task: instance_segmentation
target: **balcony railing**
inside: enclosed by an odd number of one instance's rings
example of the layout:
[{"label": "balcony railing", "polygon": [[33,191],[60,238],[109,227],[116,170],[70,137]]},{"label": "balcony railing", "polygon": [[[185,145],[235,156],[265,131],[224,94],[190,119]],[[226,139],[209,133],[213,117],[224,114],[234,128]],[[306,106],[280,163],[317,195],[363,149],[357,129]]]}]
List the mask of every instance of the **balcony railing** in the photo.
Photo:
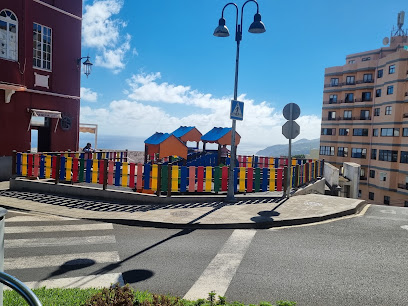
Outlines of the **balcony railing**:
[{"label": "balcony railing", "polygon": [[360,176],[360,180],[365,181],[367,180],[367,177],[366,176],[362,176],[361,178]]},{"label": "balcony railing", "polygon": [[404,184],[400,184],[399,182],[398,187],[398,188],[403,189],[404,189],[408,190],[408,183]]},{"label": "balcony railing", "polygon": [[324,88],[333,87],[339,87],[347,85],[354,85],[368,83],[374,83],[374,80],[359,80],[355,82],[344,82],[336,84],[326,84],[325,83]]},{"label": "balcony railing", "polygon": [[403,118],[408,118],[408,113],[404,113],[403,116]]},{"label": "balcony railing", "polygon": [[361,98],[359,99],[355,99],[355,102],[371,102],[372,100],[372,98],[367,98],[363,99],[365,98]]},{"label": "balcony railing", "polygon": [[[328,118],[323,118],[324,121],[331,121],[348,120],[371,120],[371,116],[365,117],[357,116],[359,117],[344,117]],[[408,114],[406,114],[407,116],[408,119]]]}]

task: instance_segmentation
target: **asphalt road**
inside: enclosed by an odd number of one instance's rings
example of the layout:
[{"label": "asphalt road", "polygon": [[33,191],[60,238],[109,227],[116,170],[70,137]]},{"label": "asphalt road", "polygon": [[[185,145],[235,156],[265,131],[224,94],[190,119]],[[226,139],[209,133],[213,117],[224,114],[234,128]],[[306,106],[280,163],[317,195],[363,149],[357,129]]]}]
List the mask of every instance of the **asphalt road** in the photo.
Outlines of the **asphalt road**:
[{"label": "asphalt road", "polygon": [[[68,260],[74,254],[81,254],[82,262],[70,259],[56,267],[51,264],[36,268],[20,266],[6,266],[6,271],[26,282],[44,279],[74,279],[96,274],[121,275],[125,282],[138,289],[184,296],[206,295],[211,290],[226,296],[227,300],[254,303],[284,299],[295,301],[300,305],[408,305],[406,286],[408,282],[408,208],[403,208],[373,205],[361,216],[306,226],[264,230],[177,230],[142,228],[118,225],[103,229],[92,229],[102,223],[79,220],[53,220],[13,222],[11,218],[20,214],[8,213],[6,221],[6,243],[5,258],[10,263],[11,258],[37,256],[41,262],[41,256],[60,255]],[[19,233],[7,233],[7,228],[24,228],[41,225],[45,227],[55,225],[63,229],[62,225],[88,226],[87,230],[53,232],[39,232]],[[37,246],[17,245],[10,249],[10,240],[54,238],[61,239],[61,245]],[[81,245],[65,245],[70,237],[80,241],[91,241]],[[99,253],[110,253],[106,260],[99,260]],[[97,235],[105,238],[96,239]]]}]

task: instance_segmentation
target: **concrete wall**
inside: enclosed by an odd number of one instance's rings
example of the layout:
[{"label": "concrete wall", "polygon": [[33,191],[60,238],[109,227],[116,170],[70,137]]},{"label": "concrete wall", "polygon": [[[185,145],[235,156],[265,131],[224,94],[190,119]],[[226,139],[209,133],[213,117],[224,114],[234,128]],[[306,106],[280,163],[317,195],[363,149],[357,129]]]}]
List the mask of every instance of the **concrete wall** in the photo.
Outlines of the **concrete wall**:
[{"label": "concrete wall", "polygon": [[11,174],[11,169],[12,157],[10,156],[2,156],[4,157],[0,157],[0,181],[8,180],[11,178],[12,172]]},{"label": "concrete wall", "polygon": [[339,185],[339,169],[329,163],[326,162],[324,165],[324,173],[323,175],[328,184],[331,186]]},{"label": "concrete wall", "polygon": [[350,188],[350,198],[358,198],[359,185],[360,181],[360,171],[361,167],[359,164],[348,162],[344,162],[343,165],[343,176],[347,178],[351,181]]}]

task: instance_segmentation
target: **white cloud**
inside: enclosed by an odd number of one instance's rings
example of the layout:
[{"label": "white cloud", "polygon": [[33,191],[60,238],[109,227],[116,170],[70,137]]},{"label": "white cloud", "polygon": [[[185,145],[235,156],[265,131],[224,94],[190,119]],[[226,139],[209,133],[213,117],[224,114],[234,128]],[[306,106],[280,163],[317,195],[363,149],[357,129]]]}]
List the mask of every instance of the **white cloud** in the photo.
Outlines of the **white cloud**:
[{"label": "white cloud", "polygon": [[90,102],[96,102],[98,97],[98,95],[97,93],[92,91],[91,89],[82,87],[80,89],[80,96],[82,100]]},{"label": "white cloud", "polygon": [[[85,5],[82,23],[82,32],[83,44],[85,47],[96,48],[98,53],[95,58],[95,65],[111,69],[116,73],[120,72],[125,66],[124,61],[126,53],[131,49],[130,43],[131,37],[128,33],[123,38],[119,32],[127,26],[126,22],[112,17],[120,12],[124,4],[123,0],[96,0],[90,5]],[[134,48],[132,54],[138,54]]]},{"label": "white cloud", "polygon": [[[129,81],[128,99],[112,101],[107,109],[92,109],[88,107],[81,108],[81,122],[98,122],[102,134],[128,135],[130,133],[134,136],[147,138],[156,132],[172,132],[181,125],[195,126],[204,134],[214,127],[231,127],[231,122],[229,118],[230,104],[231,97],[214,98],[211,94],[203,93],[193,89],[189,86],[170,84],[166,82],[158,82],[161,77],[160,73],[134,75]],[[282,134],[282,125],[286,122],[281,112],[272,107],[270,103],[264,101],[259,104],[242,94],[238,99],[245,102],[243,121],[237,121],[237,131],[241,136],[241,142],[237,149],[239,154],[252,154],[271,145],[287,143],[287,139]],[[301,132],[297,139],[305,138],[310,139],[318,138],[320,134],[320,117],[314,116],[302,116],[296,120],[301,128]],[[178,116],[169,114],[168,107],[183,110],[183,115]]]}]

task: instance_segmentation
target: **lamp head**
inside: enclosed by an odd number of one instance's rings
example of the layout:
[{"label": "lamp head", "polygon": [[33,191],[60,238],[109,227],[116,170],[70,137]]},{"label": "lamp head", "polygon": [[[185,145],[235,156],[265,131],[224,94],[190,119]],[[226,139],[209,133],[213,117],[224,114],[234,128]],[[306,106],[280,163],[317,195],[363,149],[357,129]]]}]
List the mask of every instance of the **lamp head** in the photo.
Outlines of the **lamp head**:
[{"label": "lamp head", "polygon": [[224,18],[220,18],[219,21],[219,25],[214,31],[213,35],[217,37],[228,37],[230,35],[229,32],[228,28],[225,25],[225,20]]},{"label": "lamp head", "polygon": [[89,56],[87,56],[87,59],[83,62],[84,68],[84,74],[88,77],[91,72],[92,66],[93,65],[89,59]]},{"label": "lamp head", "polygon": [[258,13],[257,12],[254,16],[254,21],[250,26],[248,31],[251,33],[255,33],[256,34],[260,33],[264,33],[266,30],[264,25],[262,21],[261,20],[261,15]]}]

